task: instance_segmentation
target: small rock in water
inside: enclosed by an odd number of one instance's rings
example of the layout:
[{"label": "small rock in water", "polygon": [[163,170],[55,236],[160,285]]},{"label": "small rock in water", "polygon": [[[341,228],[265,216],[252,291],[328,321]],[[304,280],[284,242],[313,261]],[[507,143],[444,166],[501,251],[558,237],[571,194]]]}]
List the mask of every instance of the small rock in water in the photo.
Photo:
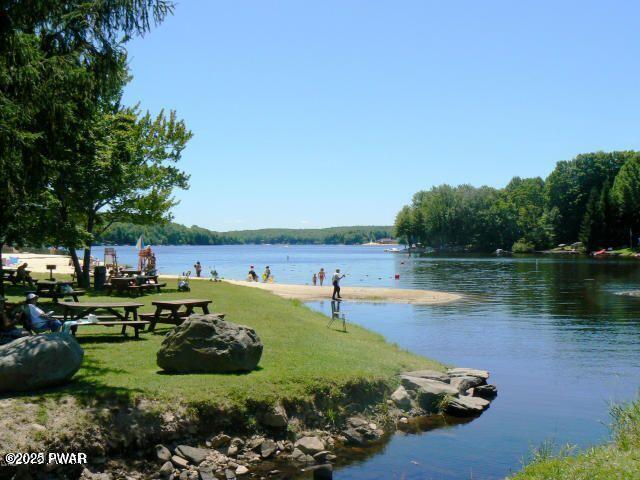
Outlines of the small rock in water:
[{"label": "small rock in water", "polygon": [[452,377],[450,381],[451,386],[457,389],[461,394],[470,388],[476,387],[486,383],[485,379],[475,376],[461,376],[457,377]]},{"label": "small rock in water", "polygon": [[478,397],[488,399],[494,398],[497,394],[497,388],[493,385],[483,385],[474,388],[473,395],[474,397]]},{"label": "small rock in water", "polygon": [[490,402],[482,398],[476,397],[462,396],[458,398],[450,398],[446,408],[447,413],[454,415],[465,416],[471,416],[479,414],[488,407]]}]

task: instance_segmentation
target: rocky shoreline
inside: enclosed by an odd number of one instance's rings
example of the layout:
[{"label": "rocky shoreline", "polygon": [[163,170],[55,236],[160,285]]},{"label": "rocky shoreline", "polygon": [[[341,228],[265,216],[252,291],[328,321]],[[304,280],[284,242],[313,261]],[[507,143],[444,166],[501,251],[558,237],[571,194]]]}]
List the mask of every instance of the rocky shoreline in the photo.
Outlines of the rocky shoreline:
[{"label": "rocky shoreline", "polygon": [[464,368],[454,368],[444,372],[425,370],[406,372],[400,376],[400,385],[382,402],[340,419],[330,410],[307,412],[306,421],[315,416],[324,420],[324,425],[309,429],[304,418],[294,409],[290,412],[282,405],[276,405],[261,413],[259,432],[245,435],[218,431],[207,436],[176,434],[174,440],[147,446],[138,452],[142,460],[137,468],[133,462],[112,460],[86,466],[76,474],[85,480],[133,479],[152,478],[166,480],[200,480],[256,478],[294,478],[302,472],[315,479],[331,479],[334,465],[345,464],[343,454],[350,448],[368,449],[382,443],[396,430],[410,429],[412,423],[429,416],[448,415],[467,418],[479,415],[487,408],[497,393],[496,387],[487,383],[489,372]]}]

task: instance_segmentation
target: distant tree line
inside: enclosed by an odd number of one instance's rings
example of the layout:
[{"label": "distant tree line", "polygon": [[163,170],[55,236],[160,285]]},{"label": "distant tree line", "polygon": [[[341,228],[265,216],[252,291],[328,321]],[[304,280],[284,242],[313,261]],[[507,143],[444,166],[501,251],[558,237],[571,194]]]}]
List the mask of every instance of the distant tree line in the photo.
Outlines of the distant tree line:
[{"label": "distant tree line", "polygon": [[388,226],[366,226],[336,227],[320,229],[267,229],[224,232],[217,232],[196,226],[189,227],[175,223],[151,225],[140,225],[128,223],[116,223],[97,238],[96,243],[117,244],[135,244],[141,234],[146,243],[156,245],[212,245],[247,244],[359,244],[374,240],[392,237],[394,227]]},{"label": "distant tree line", "polygon": [[403,207],[397,215],[395,222],[395,234],[404,244],[428,246],[438,249],[459,248],[480,251],[492,251],[498,248],[517,251],[528,251],[548,248],[557,244],[580,241],[588,251],[607,247],[632,246],[640,232],[640,153],[633,151],[584,153],[569,161],[560,161],[546,179],[514,177],[505,188],[441,185],[415,194],[410,205]]}]

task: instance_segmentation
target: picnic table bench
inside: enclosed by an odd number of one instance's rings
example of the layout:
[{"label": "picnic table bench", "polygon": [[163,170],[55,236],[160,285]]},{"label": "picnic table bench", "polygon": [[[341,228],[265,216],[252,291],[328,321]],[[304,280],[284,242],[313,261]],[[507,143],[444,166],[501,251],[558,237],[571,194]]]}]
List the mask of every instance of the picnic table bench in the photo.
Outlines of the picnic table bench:
[{"label": "picnic table bench", "polygon": [[[71,297],[75,302],[79,302],[78,297],[84,295],[87,291],[80,289],[73,289],[73,282],[67,281],[36,280],[36,291],[34,293],[40,297],[52,299],[55,304],[60,299],[67,297]],[[70,291],[65,291],[64,286],[72,287]]]},{"label": "picnic table bench", "polygon": [[[204,314],[209,314],[209,310],[208,306],[213,301],[204,299],[181,299],[177,300],[160,300],[151,302],[156,308],[155,313],[149,313],[141,314],[142,318],[150,319],[151,323],[149,330],[154,331],[157,323],[166,323],[175,325],[179,325],[187,317],[192,314],[195,308],[200,308]],[[166,310],[169,314],[163,314]],[[223,317],[225,314],[217,314]],[[182,306],[185,310],[181,311]]]},{"label": "picnic table bench", "polygon": [[24,270],[25,275],[22,279],[18,279],[17,273],[18,269],[13,267],[8,267],[4,266],[0,268],[0,283],[5,281],[14,285],[21,281],[24,286],[25,282],[32,284],[33,280],[30,275],[31,271],[29,270]]},{"label": "picnic table bench", "polygon": [[134,321],[98,321],[94,322],[85,320],[79,320],[75,321],[68,321],[63,324],[62,330],[65,332],[70,332],[75,336],[78,326],[105,326],[109,327],[120,326],[124,328],[128,326],[134,329],[134,335],[136,339],[139,339],[139,331],[144,329],[151,322],[142,320]]},{"label": "picnic table bench", "polygon": [[[127,326],[131,326],[130,317],[133,317],[133,322],[140,322],[137,310],[144,304],[132,302],[88,302],[84,303],[68,302],[60,302],[60,306],[64,309],[63,323],[69,320],[78,320],[89,315],[99,310],[103,310],[108,312],[116,318],[114,325],[121,325],[122,329],[121,334],[125,334]],[[133,326],[137,336],[139,327]],[[123,309],[124,314],[118,310]]]}]

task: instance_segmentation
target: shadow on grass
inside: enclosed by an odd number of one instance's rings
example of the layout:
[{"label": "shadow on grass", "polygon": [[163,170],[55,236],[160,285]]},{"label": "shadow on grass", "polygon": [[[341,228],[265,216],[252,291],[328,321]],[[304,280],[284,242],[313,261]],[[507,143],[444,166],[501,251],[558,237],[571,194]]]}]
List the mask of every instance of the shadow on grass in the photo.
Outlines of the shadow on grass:
[{"label": "shadow on grass", "polygon": [[107,366],[100,362],[85,357],[80,370],[67,384],[40,390],[33,390],[25,392],[4,393],[0,395],[0,399],[19,398],[27,398],[35,400],[39,397],[43,399],[50,398],[57,401],[68,395],[74,396],[81,405],[88,405],[93,404],[98,400],[105,400],[130,403],[135,394],[144,392],[140,389],[108,385],[101,380],[106,374],[118,374],[127,373],[123,370]]},{"label": "shadow on grass", "polygon": [[191,372],[167,372],[163,370],[159,370],[155,373],[162,376],[171,376],[194,375],[216,375],[228,377],[236,377],[245,376],[257,372],[262,371],[264,367],[258,366],[250,371],[223,372],[199,372],[195,371]]},{"label": "shadow on grass", "polygon": [[[76,339],[81,345],[86,344],[117,344],[131,342],[140,342],[149,341],[143,335],[143,331],[138,339],[131,335],[124,336],[119,332],[94,334],[82,334],[75,337]],[[117,326],[113,329],[120,329],[121,327]]]}]

